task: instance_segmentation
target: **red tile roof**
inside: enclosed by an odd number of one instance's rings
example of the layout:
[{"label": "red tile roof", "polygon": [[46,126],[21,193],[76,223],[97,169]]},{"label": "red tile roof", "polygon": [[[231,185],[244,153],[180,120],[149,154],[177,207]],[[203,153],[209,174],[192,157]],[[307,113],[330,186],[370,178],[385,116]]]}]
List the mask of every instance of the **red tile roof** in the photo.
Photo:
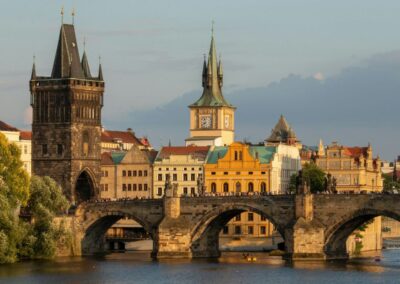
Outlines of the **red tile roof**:
[{"label": "red tile roof", "polygon": [[159,159],[166,158],[167,158],[171,155],[192,155],[201,158],[206,158],[208,152],[210,147],[208,146],[169,146],[167,147],[162,147],[162,148],[159,153],[158,157]]},{"label": "red tile roof", "polygon": [[101,154],[101,165],[113,165],[114,163],[112,159],[111,154],[110,152],[105,152]]},{"label": "red tile roof", "polygon": [[2,121],[0,121],[0,131],[19,131],[18,129]]},{"label": "red tile roof", "polygon": [[143,145],[140,140],[136,137],[134,133],[130,131],[123,131],[103,130],[101,136],[101,141],[104,142],[116,142],[117,139],[119,139],[124,143],[131,143],[135,145]]},{"label": "red tile roof", "polygon": [[344,151],[344,154],[350,156],[354,158],[358,158],[362,156],[366,156],[367,155],[368,147],[343,147]]},{"label": "red tile roof", "polygon": [[30,131],[20,131],[20,140],[32,140],[32,132]]}]

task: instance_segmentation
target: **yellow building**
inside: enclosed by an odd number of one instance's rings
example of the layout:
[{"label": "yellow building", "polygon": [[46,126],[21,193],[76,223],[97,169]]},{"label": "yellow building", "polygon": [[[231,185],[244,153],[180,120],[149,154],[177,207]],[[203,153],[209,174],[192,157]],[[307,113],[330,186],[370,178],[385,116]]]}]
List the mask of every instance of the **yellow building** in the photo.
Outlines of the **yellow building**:
[{"label": "yellow building", "polygon": [[204,58],[202,77],[203,92],[201,97],[194,103],[189,106],[190,110],[190,137],[186,139],[186,145],[209,146],[219,146],[231,144],[234,140],[234,116],[236,108],[226,101],[222,93],[223,77],[223,72],[221,58],[218,63],[214,39],[214,35],[212,35],[211,44],[207,64]]},{"label": "yellow building", "polygon": [[[276,152],[276,147],[256,146],[252,146],[239,142],[235,142],[228,146],[221,146],[213,147],[208,154],[207,161],[204,167],[205,181],[204,179],[205,192],[218,195],[247,194],[267,193],[271,191],[270,189],[271,181],[270,177],[271,169],[271,162]],[[264,238],[270,236],[273,232],[273,225],[265,218],[253,212],[244,212],[233,219],[224,227],[220,234],[221,239],[221,244],[227,242],[227,239],[240,239],[240,241],[259,238]]]},{"label": "yellow building", "polygon": [[[351,147],[340,145],[335,142],[325,148],[321,140],[318,147],[312,147],[307,151],[303,151],[302,157],[309,157],[308,162],[313,161],[327,174],[331,174],[336,181],[336,190],[339,192],[355,193],[374,192],[381,192],[383,189],[383,180],[381,174],[381,163],[378,157],[374,158],[371,145],[364,147]],[[358,232],[363,235],[362,242],[363,247],[362,251],[374,250],[381,249],[382,245],[381,221],[381,217],[377,217],[371,224],[369,224],[364,232]],[[350,253],[354,251],[356,246],[356,234],[352,234],[347,241],[347,246]]]}]

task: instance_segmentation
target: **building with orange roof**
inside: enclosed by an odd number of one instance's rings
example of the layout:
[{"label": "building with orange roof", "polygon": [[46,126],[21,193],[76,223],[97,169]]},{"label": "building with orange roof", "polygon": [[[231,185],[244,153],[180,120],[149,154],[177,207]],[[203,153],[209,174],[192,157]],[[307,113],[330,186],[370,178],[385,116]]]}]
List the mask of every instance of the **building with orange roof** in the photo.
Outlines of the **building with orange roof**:
[{"label": "building with orange roof", "polygon": [[117,151],[128,151],[131,147],[135,145],[141,149],[152,149],[151,145],[147,137],[138,138],[135,133],[130,127],[126,131],[116,130],[108,130],[102,129],[101,138],[101,146],[102,152]]}]

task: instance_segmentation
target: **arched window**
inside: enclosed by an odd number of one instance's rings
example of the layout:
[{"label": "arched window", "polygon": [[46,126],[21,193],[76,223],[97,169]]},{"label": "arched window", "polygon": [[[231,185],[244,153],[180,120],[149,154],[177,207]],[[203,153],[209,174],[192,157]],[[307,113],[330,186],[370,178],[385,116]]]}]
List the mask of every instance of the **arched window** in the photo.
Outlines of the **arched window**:
[{"label": "arched window", "polygon": [[234,160],[238,160],[238,153],[236,150],[234,153]]},{"label": "arched window", "polygon": [[225,192],[229,192],[229,185],[226,181],[223,186],[223,191]]},{"label": "arched window", "polygon": [[214,183],[211,183],[211,191],[212,193],[216,193],[216,183],[212,182]]},{"label": "arched window", "polygon": [[84,157],[87,157],[89,154],[89,136],[88,132],[85,131],[82,136],[82,153]]},{"label": "arched window", "polygon": [[254,185],[251,181],[248,185],[248,192],[254,192]]},{"label": "arched window", "polygon": [[238,182],[236,184],[236,192],[239,192],[237,193],[241,192],[241,184],[242,183]]},{"label": "arched window", "polygon": [[262,182],[260,186],[260,191],[264,193],[266,192],[266,183],[264,182]]}]

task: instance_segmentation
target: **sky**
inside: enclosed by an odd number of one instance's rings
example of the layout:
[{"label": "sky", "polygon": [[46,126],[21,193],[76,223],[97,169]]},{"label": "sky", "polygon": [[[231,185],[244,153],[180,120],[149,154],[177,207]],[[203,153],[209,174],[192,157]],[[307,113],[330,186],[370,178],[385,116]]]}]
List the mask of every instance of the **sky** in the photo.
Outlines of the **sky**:
[{"label": "sky", "polygon": [[[259,139],[267,135],[281,113],[286,115],[304,143],[316,144],[320,138],[339,141],[345,144],[356,143],[362,145],[372,141],[376,153],[387,159],[392,159],[400,152],[396,146],[398,126],[384,122],[398,120],[397,115],[381,107],[376,114],[365,102],[380,102],[375,98],[386,97],[385,104],[400,103],[395,90],[397,77],[388,76],[392,79],[384,82],[390,86],[383,86],[374,93],[360,87],[360,80],[345,80],[361,69],[370,74],[363,79],[387,78],[381,74],[394,75],[390,63],[399,61],[400,36],[397,32],[400,25],[400,1],[347,0],[327,1],[313,0],[183,1],[53,1],[5,1],[1,0],[0,23],[1,52],[0,57],[0,119],[23,129],[28,129],[30,122],[29,92],[28,83],[34,54],[38,75],[50,75],[61,22],[60,9],[64,7],[64,23],[71,23],[71,10],[75,7],[76,15],[74,21],[82,55],[84,36],[92,73],[96,74],[100,55],[106,84],[105,105],[103,111],[103,123],[106,128],[121,129],[131,127],[140,135],[147,135],[156,147],[165,144],[169,135],[175,144],[182,144],[188,130],[185,123],[177,130],[175,126],[163,127],[164,132],[157,128],[177,113],[168,113],[171,102],[190,101],[201,95],[201,73],[203,54],[208,52],[213,19],[217,51],[222,57],[224,68],[224,95],[237,103],[237,137]],[[374,115],[354,117],[345,114],[348,124],[332,116],[323,125],[321,118],[326,110],[325,100],[309,96],[310,91],[328,93],[333,100],[337,93],[348,114],[352,109],[367,109]],[[265,105],[263,110],[271,115],[251,116],[251,106],[246,105],[247,112],[239,110],[247,101],[257,105],[257,96]],[[315,116],[300,111],[295,99],[312,104]],[[188,109],[183,103],[176,111],[187,124]],[[308,78],[329,87],[315,89],[308,84]],[[164,110],[163,121],[150,122],[160,109]],[[294,87],[288,78],[298,78],[300,83]],[[386,64],[379,74],[374,71],[380,64]],[[271,91],[276,84],[281,87],[278,92]],[[178,131],[176,135],[168,134],[167,129]],[[338,117],[342,113],[338,104]],[[279,104],[274,96],[279,96]],[[292,96],[297,93],[301,98]]]}]

